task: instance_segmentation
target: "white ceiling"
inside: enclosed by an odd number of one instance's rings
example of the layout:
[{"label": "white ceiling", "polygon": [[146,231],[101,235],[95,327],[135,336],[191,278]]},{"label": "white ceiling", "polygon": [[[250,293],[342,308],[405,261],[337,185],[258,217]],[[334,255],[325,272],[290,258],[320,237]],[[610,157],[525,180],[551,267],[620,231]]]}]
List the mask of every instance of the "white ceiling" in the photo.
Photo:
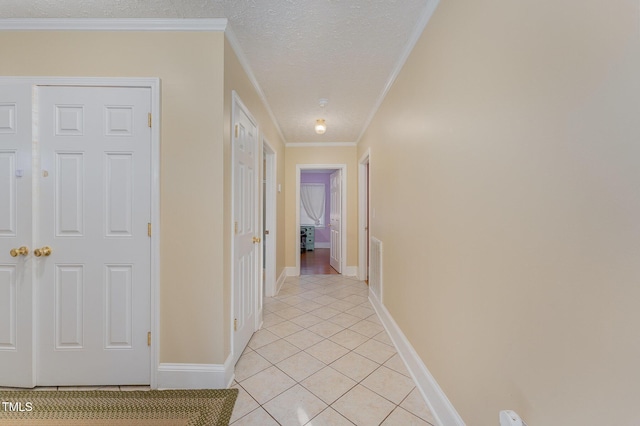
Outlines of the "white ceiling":
[{"label": "white ceiling", "polygon": [[[228,18],[229,36],[260,88],[286,142],[357,142],[425,25],[438,0],[63,0],[0,0],[0,18]],[[316,135],[313,129],[316,118],[325,118],[328,129],[324,135]],[[324,110],[319,106],[319,98],[330,99]]]}]

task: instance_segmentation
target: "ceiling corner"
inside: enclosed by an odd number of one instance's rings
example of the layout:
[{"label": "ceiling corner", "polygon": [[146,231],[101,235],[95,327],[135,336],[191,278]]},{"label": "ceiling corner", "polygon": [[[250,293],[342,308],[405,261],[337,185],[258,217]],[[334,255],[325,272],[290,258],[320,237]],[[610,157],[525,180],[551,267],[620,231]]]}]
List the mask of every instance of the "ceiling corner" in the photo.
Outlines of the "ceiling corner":
[{"label": "ceiling corner", "polygon": [[272,110],[261,87],[258,82],[240,45],[231,27],[227,26],[225,34],[230,45],[237,57],[240,64],[257,93],[269,115],[280,136],[282,143],[286,144],[286,140],[281,129],[281,127]]},{"label": "ceiling corner", "polygon": [[428,0],[428,1],[415,26],[409,39],[392,72],[378,99],[372,108],[370,113],[361,131],[356,140],[356,144],[359,143],[372,121],[390,89],[401,71],[432,16],[441,0]]}]

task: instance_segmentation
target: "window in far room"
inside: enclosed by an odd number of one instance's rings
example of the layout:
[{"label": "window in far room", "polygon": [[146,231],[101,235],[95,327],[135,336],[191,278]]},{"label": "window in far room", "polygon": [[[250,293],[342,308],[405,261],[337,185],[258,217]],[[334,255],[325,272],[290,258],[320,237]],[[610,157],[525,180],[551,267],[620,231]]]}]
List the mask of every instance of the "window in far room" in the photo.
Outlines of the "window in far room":
[{"label": "window in far room", "polygon": [[303,226],[325,227],[325,185],[322,183],[302,183],[300,193],[301,204],[300,209],[300,225]]}]

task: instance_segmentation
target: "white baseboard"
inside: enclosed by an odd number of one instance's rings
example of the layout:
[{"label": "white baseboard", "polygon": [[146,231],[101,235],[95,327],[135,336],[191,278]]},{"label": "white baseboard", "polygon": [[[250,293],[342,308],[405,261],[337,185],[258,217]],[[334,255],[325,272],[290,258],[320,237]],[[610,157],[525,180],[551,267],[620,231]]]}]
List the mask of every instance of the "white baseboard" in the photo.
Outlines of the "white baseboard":
[{"label": "white baseboard", "polygon": [[439,426],[465,426],[464,422],[442,390],[421,359],[388,311],[380,302],[372,292],[369,292],[369,299],[404,363],[431,411]]},{"label": "white baseboard", "polygon": [[161,363],[158,368],[158,389],[225,389],[230,387],[234,378],[233,358],[229,356],[224,364],[197,364],[175,363]]},{"label": "white baseboard", "polygon": [[314,247],[317,248],[330,248],[330,242],[317,242],[317,240],[314,244]]},{"label": "white baseboard", "polygon": [[284,283],[287,276],[287,268],[283,268],[283,269],[280,275],[277,280],[275,288],[275,292],[273,296],[277,295],[279,292],[281,288]]},{"label": "white baseboard", "polygon": [[286,272],[286,276],[298,276],[298,272],[296,267],[294,266],[292,267],[285,267]]},{"label": "white baseboard", "polygon": [[358,266],[347,266],[343,272],[344,277],[345,276],[356,277],[358,274]]}]

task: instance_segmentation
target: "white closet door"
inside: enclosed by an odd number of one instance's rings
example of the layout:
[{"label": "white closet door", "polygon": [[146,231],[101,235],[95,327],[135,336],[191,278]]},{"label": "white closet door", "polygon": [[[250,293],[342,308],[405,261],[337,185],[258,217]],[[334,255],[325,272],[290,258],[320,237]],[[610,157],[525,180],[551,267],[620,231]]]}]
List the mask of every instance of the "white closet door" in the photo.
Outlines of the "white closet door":
[{"label": "white closet door", "polygon": [[[150,384],[150,349],[147,343],[147,334],[150,329],[150,240],[147,226],[150,221],[150,161],[151,129],[147,126],[151,95],[149,89],[104,87],[40,87],[38,91],[38,126],[41,169],[38,178],[39,195],[35,212],[39,229],[35,241],[44,254],[33,259],[38,288],[37,384],[45,385]],[[51,247],[48,257],[44,247]]]},{"label": "white closet door", "polygon": [[[0,85],[0,386],[21,387],[34,387],[32,351],[32,256],[32,201],[31,90],[30,85]],[[15,258],[11,254],[11,250],[25,247],[30,251],[26,254],[19,254],[14,250]]]}]

